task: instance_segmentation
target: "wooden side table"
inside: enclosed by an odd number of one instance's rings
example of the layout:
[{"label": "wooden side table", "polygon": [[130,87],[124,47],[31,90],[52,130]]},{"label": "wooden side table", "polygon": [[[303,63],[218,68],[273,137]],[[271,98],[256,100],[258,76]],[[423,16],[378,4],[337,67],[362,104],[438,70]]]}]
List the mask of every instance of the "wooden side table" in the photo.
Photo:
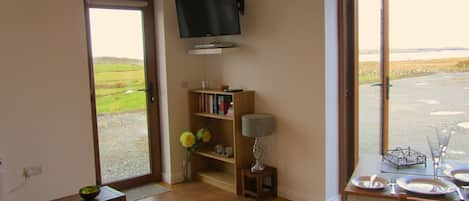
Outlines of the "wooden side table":
[{"label": "wooden side table", "polygon": [[[101,192],[100,193],[97,197],[91,200],[92,201],[126,201],[126,197],[125,194],[110,187],[106,186],[102,186],[100,189]],[[73,195],[72,195],[61,198],[52,201],[83,201],[81,197],[77,194]]]},{"label": "wooden side table", "polygon": [[[241,194],[244,196],[252,196],[256,198],[256,200],[262,200],[270,196],[273,197],[277,197],[277,172],[276,168],[266,166],[263,172],[251,172],[250,168],[243,168],[241,172],[241,179],[242,185]],[[265,182],[269,180],[271,182]]]}]

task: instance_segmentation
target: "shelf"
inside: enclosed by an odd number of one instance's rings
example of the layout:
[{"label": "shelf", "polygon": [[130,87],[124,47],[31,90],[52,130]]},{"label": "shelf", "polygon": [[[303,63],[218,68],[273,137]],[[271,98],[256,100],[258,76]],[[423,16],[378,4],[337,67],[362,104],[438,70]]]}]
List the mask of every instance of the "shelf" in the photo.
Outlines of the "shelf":
[{"label": "shelf", "polygon": [[216,119],[227,120],[233,120],[233,117],[229,116],[221,115],[206,113],[193,113],[193,115],[198,116],[210,118]]},{"label": "shelf", "polygon": [[188,54],[195,55],[205,55],[218,54],[222,54],[232,52],[237,50],[240,49],[236,47],[233,47],[229,48],[216,48],[198,49],[190,49],[188,52]]},{"label": "shelf", "polygon": [[221,161],[228,163],[235,164],[235,162],[234,157],[228,158],[221,156],[215,154],[208,150],[201,150],[194,153],[196,153],[196,154],[213,159]]},{"label": "shelf", "polygon": [[233,95],[243,93],[249,93],[253,91],[248,91],[232,92],[226,92],[221,90],[215,89],[197,89],[190,91],[193,93],[206,94],[223,95]]},{"label": "shelf", "polygon": [[218,187],[227,191],[234,192],[235,192],[235,184],[234,173],[231,173],[219,171],[202,171],[198,173],[198,174],[202,182],[210,184]]}]

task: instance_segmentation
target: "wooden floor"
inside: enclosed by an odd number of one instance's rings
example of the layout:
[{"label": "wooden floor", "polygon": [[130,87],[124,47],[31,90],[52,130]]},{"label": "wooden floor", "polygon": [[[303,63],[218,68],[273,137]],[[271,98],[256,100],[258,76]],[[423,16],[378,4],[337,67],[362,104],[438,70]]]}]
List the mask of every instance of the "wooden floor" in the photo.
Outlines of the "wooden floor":
[{"label": "wooden floor", "polygon": [[[191,183],[187,183],[172,185],[162,185],[172,190],[155,196],[140,200],[141,201],[252,201],[256,199],[245,198],[241,196],[237,196],[232,193],[224,191],[220,189],[204,183],[196,182]],[[288,201],[285,199],[277,198],[271,201]]]}]

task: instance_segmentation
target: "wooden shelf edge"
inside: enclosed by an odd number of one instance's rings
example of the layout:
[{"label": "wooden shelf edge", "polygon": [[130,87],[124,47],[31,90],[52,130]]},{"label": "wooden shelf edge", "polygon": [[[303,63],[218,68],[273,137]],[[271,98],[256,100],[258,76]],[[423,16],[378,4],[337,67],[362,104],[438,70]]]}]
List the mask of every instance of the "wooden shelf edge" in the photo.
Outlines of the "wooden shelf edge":
[{"label": "wooden shelf edge", "polygon": [[204,117],[217,119],[228,120],[233,120],[233,117],[231,116],[227,116],[214,114],[206,113],[193,113],[193,115],[198,116]]},{"label": "wooden shelf edge", "polygon": [[194,89],[190,91],[193,93],[207,94],[222,95],[233,95],[245,93],[251,93],[254,91],[246,90],[238,92],[227,92],[217,89]]},{"label": "wooden shelf edge", "polygon": [[216,155],[217,154],[210,153],[212,152],[205,150],[200,151],[194,152],[197,154],[201,156],[207,157],[213,159],[228,163],[235,164],[235,162],[234,157],[228,158]]},{"label": "wooden shelf edge", "polygon": [[220,54],[227,53],[235,51],[239,49],[238,47],[231,47],[229,48],[215,48],[197,49],[190,49],[188,50],[188,54],[195,55],[203,55]]},{"label": "wooden shelf edge", "polygon": [[235,182],[234,173],[230,173],[219,171],[203,171],[198,173],[199,179],[203,182],[209,184],[227,191],[235,193],[236,192],[235,187]]}]

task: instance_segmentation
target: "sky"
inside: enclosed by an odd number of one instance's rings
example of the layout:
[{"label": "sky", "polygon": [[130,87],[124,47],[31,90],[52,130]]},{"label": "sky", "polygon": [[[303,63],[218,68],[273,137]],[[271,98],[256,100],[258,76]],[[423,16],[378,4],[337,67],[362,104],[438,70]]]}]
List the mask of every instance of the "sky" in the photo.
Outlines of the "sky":
[{"label": "sky", "polygon": [[[469,0],[389,0],[390,4],[390,49],[425,48],[462,47],[469,48],[469,26],[467,25],[469,20]],[[90,26],[93,56],[98,57],[103,56],[124,57],[138,59],[143,59],[143,44],[142,21],[141,11],[125,10],[97,9],[90,9]],[[380,31],[380,16],[381,0],[359,0],[359,41],[360,49],[379,49]]]},{"label": "sky", "polygon": [[143,60],[143,43],[142,18],[141,11],[129,10],[94,9],[94,8],[89,11],[90,19],[90,27],[92,46],[92,51],[93,57],[109,56],[114,57],[123,57]]},{"label": "sky", "polygon": [[[390,49],[425,48],[462,47],[469,48],[469,0],[389,0],[390,4]],[[379,49],[380,25],[380,16],[381,0],[359,0],[359,39],[360,49]]]}]

